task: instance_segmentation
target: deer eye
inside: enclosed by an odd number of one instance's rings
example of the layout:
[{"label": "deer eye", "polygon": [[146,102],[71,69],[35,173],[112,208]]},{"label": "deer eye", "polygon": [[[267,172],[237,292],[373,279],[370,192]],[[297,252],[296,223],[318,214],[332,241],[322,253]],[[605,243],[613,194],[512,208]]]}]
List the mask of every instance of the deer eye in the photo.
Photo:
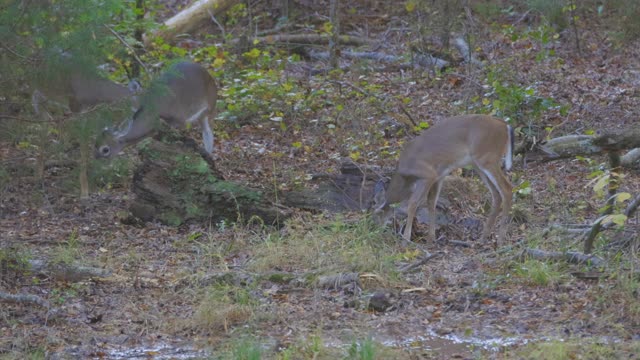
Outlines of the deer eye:
[{"label": "deer eye", "polygon": [[108,156],[110,152],[110,148],[107,146],[102,146],[100,149],[100,153],[104,156]]}]

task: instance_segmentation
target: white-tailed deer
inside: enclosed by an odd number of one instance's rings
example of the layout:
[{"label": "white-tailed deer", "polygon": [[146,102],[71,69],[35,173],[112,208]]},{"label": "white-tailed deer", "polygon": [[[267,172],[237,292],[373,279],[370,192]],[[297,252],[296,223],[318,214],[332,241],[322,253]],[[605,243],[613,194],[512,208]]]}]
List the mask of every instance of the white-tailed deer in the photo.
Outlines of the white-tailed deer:
[{"label": "white-tailed deer", "polygon": [[[130,82],[128,87],[118,84],[100,76],[93,72],[76,69],[71,65],[65,69],[61,68],[59,72],[54,71],[52,76],[46,76],[40,80],[32,95],[32,105],[36,114],[48,121],[41,109],[42,103],[53,102],[68,108],[74,113],[79,113],[97,105],[114,103],[128,99],[135,103],[135,95],[140,89],[140,85],[135,81]],[[86,139],[80,139],[81,161],[80,174],[81,199],[89,196],[89,187],[87,174],[89,151]],[[39,178],[43,178],[45,153],[42,147],[37,163],[37,173]],[[61,54],[63,58],[71,61],[71,54]],[[47,132],[43,130],[42,141],[43,146]]]},{"label": "white-tailed deer", "polygon": [[407,222],[403,235],[405,240],[410,241],[413,221],[418,206],[426,200],[429,222],[428,241],[435,242],[436,205],[444,178],[455,169],[472,165],[492,195],[492,207],[482,232],[481,242],[489,238],[499,212],[502,207],[503,222],[498,235],[498,243],[504,241],[510,220],[509,215],[512,203],[512,185],[501,167],[504,157],[506,170],[510,170],[512,162],[513,134],[512,128],[500,119],[486,115],[463,115],[445,119],[430,128],[407,144],[401,154],[397,168],[386,191],[383,185],[377,183],[374,198],[374,213],[378,221],[383,223],[387,221],[394,211],[389,205],[408,199],[407,210]]},{"label": "white-tailed deer", "polygon": [[142,97],[140,101],[140,106],[130,119],[125,122],[125,126],[120,130],[106,129],[96,144],[96,157],[108,158],[117,154],[126,146],[134,144],[148,136],[152,135],[157,128],[160,118],[175,128],[184,128],[197,121],[202,131],[203,140],[206,151],[211,154],[214,148],[214,136],[209,124],[209,118],[214,119],[216,112],[217,86],[215,81],[204,67],[198,64],[189,62],[181,62],[176,64],[163,74]]},{"label": "white-tailed deer", "polygon": [[51,82],[37,88],[32,95],[32,105],[36,113],[40,114],[40,106],[43,102],[51,100],[69,108],[72,112],[77,113],[97,105],[113,103],[129,98],[134,99],[135,94],[139,91],[140,87],[136,81],[130,82],[128,87],[114,82],[96,75],[88,75],[80,73],[71,73],[60,76],[58,79],[52,79]]}]

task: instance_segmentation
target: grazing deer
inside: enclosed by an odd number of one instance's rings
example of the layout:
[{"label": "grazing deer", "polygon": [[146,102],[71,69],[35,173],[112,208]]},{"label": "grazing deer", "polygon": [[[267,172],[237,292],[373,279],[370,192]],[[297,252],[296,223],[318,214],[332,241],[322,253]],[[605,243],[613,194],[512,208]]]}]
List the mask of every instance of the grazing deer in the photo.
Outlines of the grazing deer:
[{"label": "grazing deer", "polygon": [[215,81],[204,67],[198,64],[189,62],[181,62],[176,64],[163,74],[159,79],[140,100],[140,107],[126,123],[123,130],[106,129],[96,144],[96,157],[108,158],[117,154],[126,146],[134,144],[149,136],[156,130],[160,118],[175,128],[184,128],[197,121],[201,129],[205,148],[209,154],[213,153],[214,147],[214,136],[209,124],[209,118],[214,119],[216,112],[217,86]]},{"label": "grazing deer", "polygon": [[44,86],[41,86],[33,92],[32,99],[32,105],[37,115],[40,114],[40,104],[44,102],[51,101],[67,106],[73,113],[78,113],[97,105],[113,103],[129,98],[135,101],[135,95],[140,89],[140,84],[136,81],[131,81],[127,87],[96,75],[88,75],[80,73],[71,73],[54,80]]},{"label": "grazing deer", "polygon": [[413,221],[418,206],[426,200],[429,222],[428,241],[435,242],[436,205],[444,178],[453,170],[470,165],[474,168],[492,195],[492,208],[482,232],[481,241],[488,239],[495,224],[498,213],[502,207],[503,222],[498,236],[498,243],[503,242],[506,237],[512,200],[512,185],[501,167],[503,158],[505,158],[505,167],[508,171],[512,166],[513,129],[500,119],[486,115],[463,115],[445,119],[430,128],[407,144],[400,156],[399,163],[386,191],[381,183],[377,184],[374,196],[374,213],[377,221],[385,223],[394,212],[390,205],[408,199],[407,210],[407,222],[403,235],[404,240],[410,241]]},{"label": "grazing deer", "polygon": [[[52,102],[67,107],[74,113],[79,113],[99,104],[115,103],[130,98],[133,102],[137,101],[135,95],[141,88],[137,81],[130,82],[128,87],[118,84],[89,71],[73,70],[68,69],[56,73],[52,78],[42,79],[32,95],[32,105],[37,116],[44,117],[40,110],[42,104]],[[79,178],[81,190],[80,198],[87,198],[89,194],[89,187],[87,174],[88,168],[88,147],[85,139],[80,139],[81,160]],[[36,165],[37,176],[42,179],[44,175],[44,167],[45,153],[41,148]],[[62,57],[71,61],[71,55],[63,52]],[[45,141],[45,135],[41,135],[41,141]]]}]

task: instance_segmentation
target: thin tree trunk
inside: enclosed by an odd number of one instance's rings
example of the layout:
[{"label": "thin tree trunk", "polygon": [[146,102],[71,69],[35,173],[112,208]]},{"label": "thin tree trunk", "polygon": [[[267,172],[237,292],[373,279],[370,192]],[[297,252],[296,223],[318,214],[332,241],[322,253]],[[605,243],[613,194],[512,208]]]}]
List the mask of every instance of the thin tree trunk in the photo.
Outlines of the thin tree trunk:
[{"label": "thin tree trunk", "polygon": [[88,138],[82,137],[80,140],[80,151],[81,155],[79,171],[80,193],[80,199],[87,199],[89,196],[89,192],[88,171],[89,155],[88,142]]},{"label": "thin tree trunk", "polygon": [[338,69],[338,57],[339,31],[339,16],[338,14],[339,0],[331,0],[330,5],[330,17],[332,25],[332,31],[329,43],[330,61],[330,66],[334,69]]},{"label": "thin tree trunk", "polygon": [[[609,151],[610,177],[608,185],[608,198],[605,210],[604,210],[602,215],[608,215],[612,213],[615,205],[615,196],[619,187],[620,171],[622,171],[620,156],[619,151]],[[593,225],[593,226],[585,241],[584,252],[586,254],[590,254],[592,250],[595,239],[603,227],[600,220]]]}]

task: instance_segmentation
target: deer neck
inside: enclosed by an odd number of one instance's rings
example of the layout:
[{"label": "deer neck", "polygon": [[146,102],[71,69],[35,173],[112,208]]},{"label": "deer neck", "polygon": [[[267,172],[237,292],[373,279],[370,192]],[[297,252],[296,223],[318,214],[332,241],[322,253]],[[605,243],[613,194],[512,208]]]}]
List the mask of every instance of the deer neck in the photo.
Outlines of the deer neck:
[{"label": "deer neck", "polygon": [[123,131],[116,134],[116,139],[119,143],[124,144],[134,144],[140,141],[154,131],[155,127],[149,120],[148,122],[148,117],[143,114],[144,109],[140,109],[128,123],[127,128]]}]

